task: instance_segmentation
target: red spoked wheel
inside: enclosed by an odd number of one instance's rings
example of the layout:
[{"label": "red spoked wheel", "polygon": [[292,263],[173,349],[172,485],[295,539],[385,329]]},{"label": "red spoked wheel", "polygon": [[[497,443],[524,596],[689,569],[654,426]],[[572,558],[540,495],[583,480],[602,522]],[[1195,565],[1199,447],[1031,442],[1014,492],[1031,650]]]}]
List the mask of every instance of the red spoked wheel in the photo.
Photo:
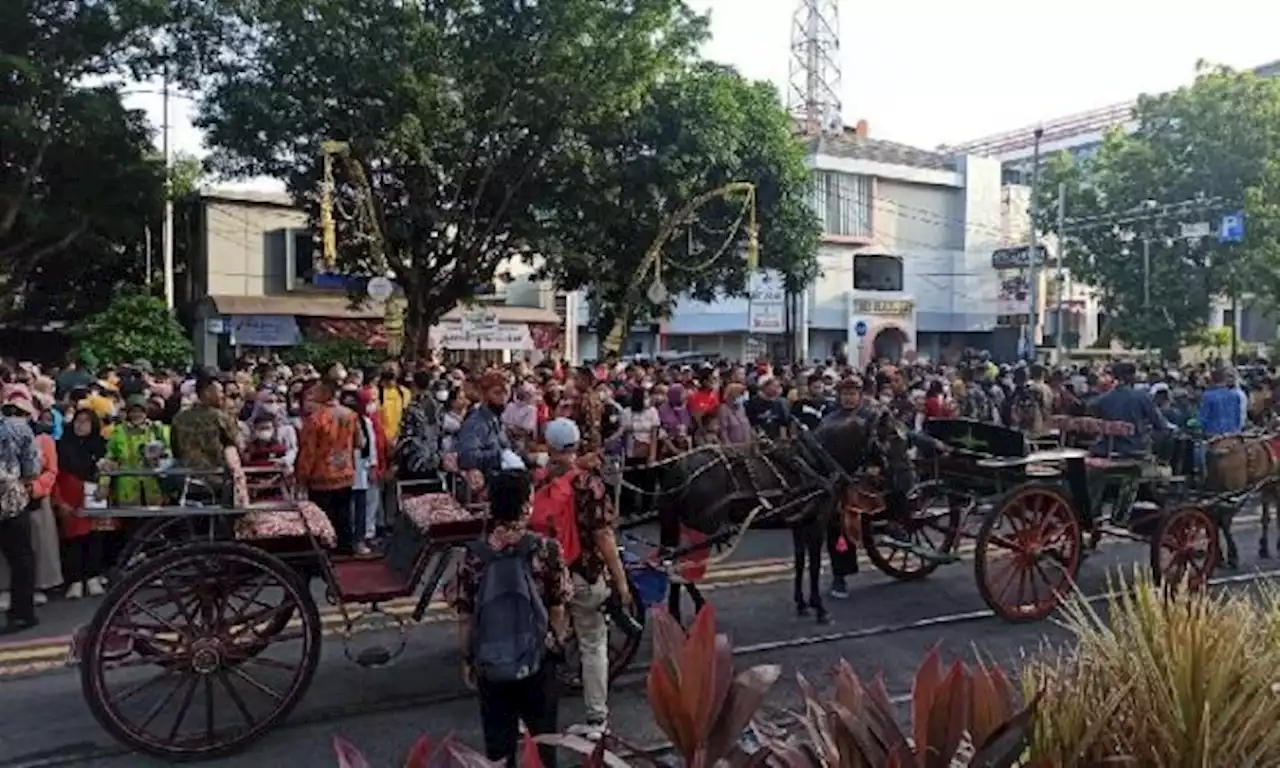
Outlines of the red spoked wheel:
[{"label": "red spoked wheel", "polygon": [[79,642],[81,686],[93,716],[112,737],[135,751],[170,760],[210,759],[242,749],[288,715],[308,688],[319,661],[321,626],[315,602],[288,565],[258,549],[233,542],[193,543],[143,560],[115,583]]},{"label": "red spoked wheel", "polygon": [[[884,512],[861,520],[862,541],[869,561],[885,574],[903,582],[924,579],[942,564],[943,557],[952,553],[960,537],[967,510],[963,496],[949,490],[944,481],[927,481],[914,487],[908,497],[903,519],[892,520]],[[929,557],[930,553],[938,558]]]},{"label": "red spoked wheel", "polygon": [[1080,518],[1064,488],[1056,484],[1032,482],[1014,488],[994,504],[981,524],[975,547],[975,571],[980,594],[994,613],[1007,621],[1031,621],[1043,619],[1055,610],[1072,587],[1080,565],[1082,542]]},{"label": "red spoked wheel", "polygon": [[1199,589],[1206,585],[1221,556],[1218,524],[1205,508],[1194,504],[1187,504],[1173,509],[1164,515],[1150,542],[1151,568],[1156,581],[1171,587],[1177,587],[1184,583],[1190,588]]}]

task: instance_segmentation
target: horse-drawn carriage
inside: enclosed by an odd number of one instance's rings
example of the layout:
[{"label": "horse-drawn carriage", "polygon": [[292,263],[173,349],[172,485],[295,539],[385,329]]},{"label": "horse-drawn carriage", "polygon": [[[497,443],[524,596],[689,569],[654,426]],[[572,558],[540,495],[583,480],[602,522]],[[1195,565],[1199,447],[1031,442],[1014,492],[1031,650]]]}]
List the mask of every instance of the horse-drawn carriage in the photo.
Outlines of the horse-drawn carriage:
[{"label": "horse-drawn carriage", "polygon": [[[347,657],[364,668],[389,665],[406,647],[409,620],[386,605],[411,600],[414,623],[439,606],[432,603],[459,549],[485,535],[489,524],[486,505],[465,503],[465,493],[429,484],[402,484],[399,514],[384,554],[371,559],[331,555],[337,539],[332,524],[316,505],[286,493],[263,504],[232,500],[193,502],[184,490],[172,507],[116,507],[88,514],[147,521],[134,534],[129,563],[117,572],[91,623],[77,632],[69,661],[79,665],[83,692],[95,718],[112,737],[134,750],[169,759],[212,758],[242,749],[284,719],[303,697],[319,664],[322,636],[340,634]],[[640,638],[633,632],[610,632],[610,673],[614,677],[627,667],[639,648]],[[358,630],[390,622],[398,636],[391,646],[353,647]],[[230,486],[230,477],[174,470],[149,474],[178,479],[183,488],[208,484]],[[323,583],[323,599],[334,607],[322,616],[311,582],[317,578]],[[628,571],[647,576],[653,567],[629,557]],[[643,626],[644,606],[638,599],[631,619]],[[633,592],[642,596],[653,592],[640,587]]]},{"label": "horse-drawn carriage", "polygon": [[[921,483],[911,492],[905,514],[889,516],[876,493],[857,496],[863,538],[870,560],[888,575],[904,580],[923,578],[942,564],[954,561],[954,549],[961,539],[974,539],[975,578],[984,601],[995,614],[1009,621],[1040,620],[1052,612],[1070,590],[1087,549],[1096,549],[1104,534],[1148,542],[1152,572],[1169,584],[1204,585],[1220,560],[1220,529],[1248,498],[1275,480],[1265,476],[1226,490],[1206,488],[1195,461],[1195,441],[1185,435],[1175,436],[1160,453],[1142,456],[1116,455],[1109,449],[1112,439],[1133,435],[1133,424],[1088,418],[1056,418],[1056,437],[1033,442],[1018,430],[970,420],[937,420],[924,423],[926,433],[947,445],[948,450],[920,461]],[[1080,444],[1109,446],[1102,456],[1093,455]]]}]

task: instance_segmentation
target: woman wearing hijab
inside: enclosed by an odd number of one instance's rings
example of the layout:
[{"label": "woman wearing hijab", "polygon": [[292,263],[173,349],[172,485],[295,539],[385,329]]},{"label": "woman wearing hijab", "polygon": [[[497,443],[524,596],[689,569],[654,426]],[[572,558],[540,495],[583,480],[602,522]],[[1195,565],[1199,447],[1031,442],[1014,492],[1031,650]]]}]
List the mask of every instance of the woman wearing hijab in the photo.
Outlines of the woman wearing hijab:
[{"label": "woman wearing hijab", "polygon": [[107,445],[101,434],[101,426],[95,412],[82,408],[75,413],[67,430],[57,444],[59,470],[53,493],[54,504],[60,524],[63,544],[62,559],[64,581],[67,585],[66,598],[76,600],[85,594],[100,595],[104,590],[104,543],[109,531],[114,529],[115,521],[109,518],[90,518],[83,515],[86,503],[95,496],[99,462],[106,457]]},{"label": "woman wearing hijab", "polygon": [[533,441],[537,432],[537,408],[535,402],[536,393],[532,384],[524,383],[518,387],[513,398],[506,406],[501,417],[502,424],[516,445],[525,450],[531,450]]},{"label": "woman wearing hijab", "polygon": [[686,403],[686,391],[683,385],[676,383],[668,387],[666,403],[662,404],[658,411],[663,431],[665,433],[664,452],[670,455],[677,455],[691,449],[694,430],[693,416]]},{"label": "woman wearing hijab", "polygon": [[[252,426],[251,439],[278,441],[285,449],[282,459],[287,471],[291,473],[298,453],[299,446],[297,429],[288,418],[288,412],[283,395],[277,389],[265,388],[258,392],[254,400],[254,410],[249,421]],[[259,435],[258,431],[272,433]]]}]

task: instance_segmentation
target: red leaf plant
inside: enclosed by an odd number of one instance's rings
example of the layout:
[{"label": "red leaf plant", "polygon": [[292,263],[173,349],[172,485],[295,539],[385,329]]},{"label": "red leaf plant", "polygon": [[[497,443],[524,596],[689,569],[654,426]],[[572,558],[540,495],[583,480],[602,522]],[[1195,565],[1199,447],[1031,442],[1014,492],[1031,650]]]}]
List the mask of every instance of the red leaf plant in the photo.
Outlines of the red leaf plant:
[{"label": "red leaf plant", "polygon": [[947,768],[958,763],[962,750],[970,755],[958,764],[981,768],[1012,768],[1023,757],[1037,701],[1020,708],[1016,691],[1000,667],[979,663],[974,671],[958,661],[945,668],[936,647],[925,657],[916,672],[911,699],[912,725],[909,738],[899,727],[881,675],[866,686],[845,660],[837,666],[835,696],[823,701],[803,675],[796,676],[805,701],[804,723],[809,739],[801,743],[773,743],[770,748],[779,763],[790,768],[833,766],[844,768]]},{"label": "red leaf plant", "polygon": [[[439,741],[433,741],[429,736],[423,735],[415,742],[403,764],[403,768],[499,768],[505,765],[505,761],[490,761],[480,752],[456,740],[451,732]],[[334,737],[334,747],[338,760],[338,768],[371,768],[362,754],[351,744],[340,737]],[[543,768],[535,750],[523,749],[519,761],[520,768]]]},{"label": "red leaf plant", "polygon": [[[647,697],[657,725],[671,741],[673,750],[689,768],[711,768],[720,764],[734,767],[763,765],[771,753],[763,748],[750,756],[739,747],[742,736],[782,671],[778,665],[758,665],[735,675],[732,647],[727,636],[716,632],[715,610],[709,603],[702,608],[688,633],[661,607],[653,607],[654,655],[647,676]],[[570,744],[564,736],[540,736],[537,741],[564,747],[584,755],[593,752],[608,766],[628,764],[611,752],[603,752],[589,742]],[[632,761],[652,761],[642,750],[632,749]]]}]

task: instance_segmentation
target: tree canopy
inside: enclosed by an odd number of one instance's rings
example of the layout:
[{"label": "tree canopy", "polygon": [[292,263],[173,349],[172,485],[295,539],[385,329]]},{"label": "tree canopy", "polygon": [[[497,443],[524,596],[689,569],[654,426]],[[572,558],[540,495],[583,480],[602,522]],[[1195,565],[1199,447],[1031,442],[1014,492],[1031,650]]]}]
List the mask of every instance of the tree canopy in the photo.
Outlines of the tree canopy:
[{"label": "tree canopy", "polygon": [[157,221],[163,192],[163,166],[156,159],[144,114],[124,108],[119,89],[109,78],[126,73],[145,76],[152,52],[153,33],[167,11],[161,0],[105,0],[91,4],[66,0],[18,0],[0,5],[0,117],[0,308],[0,317],[31,322],[73,319],[105,307],[115,286],[140,279],[143,269],[142,245],[146,226]]},{"label": "tree canopy", "polygon": [[388,266],[410,299],[405,321],[409,347],[441,315],[493,277],[503,260],[537,252],[567,220],[581,220],[582,199],[592,193],[565,183],[563,168],[606,150],[601,137],[638,108],[654,81],[679,69],[705,35],[705,22],[678,0],[562,0],[534,3],[505,0],[440,0],[428,3],[403,3],[392,0],[262,0],[250,12],[232,0],[202,0],[203,12],[222,21],[190,25],[218,31],[197,41],[206,51],[197,123],[205,130],[214,169],[229,176],[268,175],[287,179],[292,194],[316,209],[322,143],[343,140],[368,177],[376,226],[385,238],[386,267],[378,263],[368,222],[351,215],[358,189],[350,175],[338,175],[339,239],[343,271],[354,274],[383,272]]},{"label": "tree canopy", "polygon": [[[1140,97],[1135,110],[1131,132],[1111,131],[1093,156],[1075,160],[1064,154],[1050,159],[1039,190],[1040,229],[1054,231],[1059,183],[1065,184],[1067,220],[1065,263],[1073,276],[1097,288],[1115,336],[1132,344],[1171,351],[1198,339],[1208,320],[1213,298],[1248,293],[1273,302],[1280,297],[1280,80],[1201,65],[1195,83],[1166,94]],[[1248,227],[1244,243],[1219,245],[1216,235],[1223,214],[1244,210]],[[1209,237],[1183,238],[1182,224],[1209,223],[1213,234]],[[1150,273],[1144,269],[1143,246],[1149,247]]]},{"label": "tree canopy", "polygon": [[580,201],[581,219],[568,221],[558,235],[561,257],[548,262],[546,270],[563,289],[587,291],[599,329],[609,329],[618,314],[645,319],[667,311],[681,294],[708,301],[720,293],[745,291],[748,275],[743,253],[746,237],[743,195],[717,196],[698,208],[690,226],[678,227],[662,249],[662,279],[670,298],[660,306],[653,306],[643,290],[651,276],[642,273],[644,259],[667,219],[699,196],[737,181],[754,183],[760,234],[761,266],[778,269],[797,288],[815,276],[818,226],[807,201],[809,174],[791,122],[771,84],[747,81],[731,68],[701,62],[653,86],[632,118],[616,125],[601,137],[608,149],[561,168],[562,177],[570,186],[587,191]]},{"label": "tree canopy", "polygon": [[146,359],[154,365],[180,367],[190,363],[192,355],[192,343],[185,330],[168,309],[163,299],[128,290],[112,299],[106,309],[83,320],[71,327],[71,335],[80,351],[91,353],[95,359],[115,363]]}]

